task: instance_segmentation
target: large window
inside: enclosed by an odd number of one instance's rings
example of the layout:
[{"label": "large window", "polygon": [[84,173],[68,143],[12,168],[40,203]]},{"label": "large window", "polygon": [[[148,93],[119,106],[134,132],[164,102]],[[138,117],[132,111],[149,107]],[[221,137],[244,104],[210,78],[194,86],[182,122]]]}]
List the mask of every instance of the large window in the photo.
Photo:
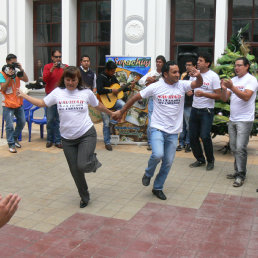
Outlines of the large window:
[{"label": "large window", "polygon": [[215,0],[171,0],[171,59],[177,60],[180,55],[183,52],[195,51],[193,52],[205,51],[209,52],[213,54],[214,43],[215,25]]},{"label": "large window", "polygon": [[104,69],[105,61],[105,55],[110,55],[110,30],[111,8],[111,0],[78,0],[78,26],[77,30],[78,38],[78,66],[80,62],[80,57],[85,54],[89,55],[91,59],[91,65],[92,69],[99,73]]},{"label": "large window", "polygon": [[52,50],[57,49],[61,49],[61,0],[53,0],[49,1],[33,1],[34,22],[33,27],[34,33],[34,75],[35,79],[40,78],[43,66],[51,61],[51,54]]},{"label": "large window", "polygon": [[229,6],[228,11],[229,9],[228,18],[229,16],[228,23],[228,40],[229,40],[232,34],[237,33],[238,30],[243,27],[247,24],[249,24],[249,28],[247,32],[246,32],[244,36],[246,41],[248,41],[251,47],[251,51],[256,57],[258,61],[258,0],[244,0],[246,1],[238,0],[229,0]]}]

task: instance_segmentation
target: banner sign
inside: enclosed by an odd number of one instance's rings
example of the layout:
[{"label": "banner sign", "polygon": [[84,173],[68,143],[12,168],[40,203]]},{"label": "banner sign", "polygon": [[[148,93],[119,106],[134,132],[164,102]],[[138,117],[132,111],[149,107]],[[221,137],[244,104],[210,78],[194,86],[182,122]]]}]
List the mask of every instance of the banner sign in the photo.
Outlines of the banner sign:
[{"label": "banner sign", "polygon": [[[111,142],[116,144],[119,143],[127,143],[146,142],[147,138],[148,108],[147,110],[148,99],[141,99],[134,104],[126,113],[123,118],[123,122],[115,124],[111,130]],[[106,63],[110,60],[116,63],[117,67],[115,75],[121,86],[125,84],[133,81],[133,80],[137,81],[135,88],[131,91],[125,93],[123,99],[125,102],[132,96],[136,94],[146,86],[141,86],[138,82],[140,78],[149,72],[151,67],[151,57],[132,57],[110,56],[106,56]]]}]

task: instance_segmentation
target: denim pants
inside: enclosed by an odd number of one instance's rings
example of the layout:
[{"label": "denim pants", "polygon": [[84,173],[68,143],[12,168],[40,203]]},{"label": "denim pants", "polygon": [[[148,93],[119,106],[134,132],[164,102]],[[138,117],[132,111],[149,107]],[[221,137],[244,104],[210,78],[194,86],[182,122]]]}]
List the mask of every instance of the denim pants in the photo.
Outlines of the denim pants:
[{"label": "denim pants", "polygon": [[247,121],[241,121],[235,122],[229,121],[228,126],[229,137],[230,143],[230,147],[235,159],[234,165],[235,173],[244,180],[246,176],[247,154],[247,146],[249,141],[249,137],[252,129],[253,124],[252,120],[251,122]]},{"label": "denim pants", "polygon": [[155,128],[151,128],[151,139],[152,153],[148,162],[148,166],[145,171],[145,175],[148,177],[153,177],[156,168],[159,162],[162,160],[162,163],[159,172],[156,177],[154,182],[153,189],[162,190],[164,184],[173,162],[175,155],[178,137],[178,134],[169,134]]},{"label": "denim pants", "polygon": [[148,104],[148,122],[147,131],[147,135],[148,145],[151,145],[151,129],[150,125],[151,123],[151,118],[153,111],[153,98],[151,97],[149,97]]},{"label": "denim pants", "polygon": [[[101,114],[103,121],[103,131],[104,141],[105,145],[106,145],[110,144],[110,129],[109,122],[110,124],[110,119],[109,115],[103,112],[101,112]],[[116,102],[116,103],[112,109],[118,110],[122,109],[122,108],[125,104],[125,102],[123,100],[119,99]]]},{"label": "denim pants", "polygon": [[61,143],[60,126],[59,115],[57,109],[57,105],[52,105],[54,106],[47,107],[47,141],[49,142],[53,142],[57,144]]},{"label": "denim pants", "polygon": [[183,131],[180,133],[179,138],[179,145],[183,146],[187,144],[189,145],[190,144],[189,131],[189,121],[192,107],[184,107],[183,125]]},{"label": "denim pants", "polygon": [[212,126],[214,114],[214,109],[207,108],[199,109],[192,107],[189,124],[189,129],[190,143],[192,150],[193,154],[197,160],[201,162],[205,162],[205,159],[199,138],[201,138],[203,145],[206,158],[208,163],[214,162],[213,147],[211,136],[211,134],[210,134]]},{"label": "denim pants", "polygon": [[93,125],[85,134],[77,139],[70,140],[62,138],[63,148],[64,153],[67,161],[73,178],[78,190],[80,196],[82,200],[86,202],[89,201],[89,197],[88,188],[84,174],[86,172],[91,172],[95,170],[97,161],[96,154],[94,153],[96,145],[96,131]]},{"label": "denim pants", "polygon": [[[22,131],[24,127],[26,122],[25,117],[23,106],[16,108],[10,108],[3,106],[3,111],[4,119],[6,123],[6,134],[7,140],[9,147],[10,147],[15,145],[15,142]],[[15,116],[17,120],[15,129],[14,130],[13,123],[13,117]]]}]

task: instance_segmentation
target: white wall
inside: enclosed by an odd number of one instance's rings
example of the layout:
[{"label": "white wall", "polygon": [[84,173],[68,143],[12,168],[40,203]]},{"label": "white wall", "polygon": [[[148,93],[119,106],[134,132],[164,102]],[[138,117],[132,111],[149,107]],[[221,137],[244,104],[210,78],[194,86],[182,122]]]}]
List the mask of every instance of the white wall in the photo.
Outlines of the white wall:
[{"label": "white wall", "polygon": [[8,34],[7,11],[7,0],[0,0],[1,11],[0,22],[0,66],[1,68],[3,64],[4,66],[6,55],[7,55],[7,51],[8,43],[7,45],[8,39]]},{"label": "white wall", "polygon": [[[156,56],[162,54],[169,60],[170,56],[170,0],[111,0],[111,55],[152,56],[152,66],[154,67]],[[33,0],[0,0],[1,11],[0,24],[0,65],[5,63],[5,57],[10,52],[16,54],[24,67],[31,81],[33,78]],[[72,65],[76,65],[77,53],[77,0],[62,0],[62,48],[63,62]],[[227,12],[228,0],[217,0],[216,11],[215,44],[214,59],[216,60],[223,52],[226,46],[227,40]],[[4,33],[7,33],[7,40],[1,44],[1,34],[3,38]]]},{"label": "white wall", "polygon": [[62,0],[62,62],[69,65],[73,65],[76,66],[77,50],[77,0]]},{"label": "white wall", "polygon": [[217,0],[216,3],[216,17],[215,34],[215,38],[214,57],[214,62],[216,63],[217,60],[221,55],[224,51],[227,45],[227,30],[228,10],[228,0]]},{"label": "white wall", "polygon": [[170,53],[170,0],[112,0],[111,4],[111,55],[136,56],[150,56],[152,59],[152,68],[155,68],[155,59],[157,55],[164,55],[168,60]]},{"label": "white wall", "polygon": [[33,80],[33,0],[8,0],[9,18],[8,22],[9,26],[8,37],[8,53],[12,53],[16,55],[18,60],[22,65],[29,78],[29,80]]}]

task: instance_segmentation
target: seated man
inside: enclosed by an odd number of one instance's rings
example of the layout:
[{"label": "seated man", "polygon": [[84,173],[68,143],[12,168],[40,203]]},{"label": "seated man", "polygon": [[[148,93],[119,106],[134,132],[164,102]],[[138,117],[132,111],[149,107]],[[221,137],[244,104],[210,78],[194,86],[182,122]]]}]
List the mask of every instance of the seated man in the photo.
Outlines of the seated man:
[{"label": "seated man", "polygon": [[[100,96],[103,95],[108,96],[110,93],[112,96],[116,96],[120,91],[119,89],[113,88],[112,87],[113,84],[119,83],[117,79],[114,74],[117,67],[115,63],[112,61],[108,61],[105,66],[105,71],[98,75],[97,80],[97,92]],[[102,112],[101,115],[102,115],[103,123],[103,131],[105,147],[108,151],[112,151],[112,147],[110,141],[110,117],[106,114]],[[118,110],[119,110],[124,106],[125,102],[121,99],[117,99],[114,104],[113,108],[111,109]],[[122,91],[127,91],[131,90],[131,87],[125,87]],[[132,83],[133,87],[134,83]]]}]

